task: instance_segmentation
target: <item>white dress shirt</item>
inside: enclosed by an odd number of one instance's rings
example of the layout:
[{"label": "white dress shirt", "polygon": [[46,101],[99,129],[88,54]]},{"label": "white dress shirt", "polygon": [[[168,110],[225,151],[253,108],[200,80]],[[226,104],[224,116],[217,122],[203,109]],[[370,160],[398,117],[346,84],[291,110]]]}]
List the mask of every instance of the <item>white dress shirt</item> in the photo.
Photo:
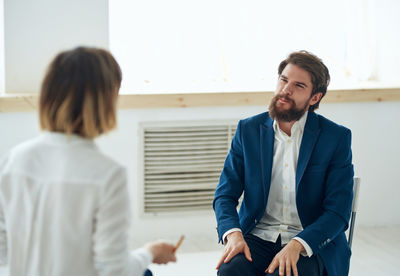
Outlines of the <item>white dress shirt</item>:
[{"label": "white dress shirt", "polygon": [[[312,255],[312,249],[304,240],[295,236],[303,230],[298,214],[296,204],[296,189],[295,185],[297,162],[308,112],[306,112],[299,120],[294,123],[291,129],[291,136],[289,136],[279,128],[277,121],[273,122],[274,134],[274,149],[273,162],[271,174],[271,180],[268,201],[265,212],[262,218],[250,233],[266,241],[276,242],[280,234],[282,246],[286,244],[293,238],[299,241],[305,249],[308,256]],[[241,229],[234,228],[229,230],[223,235],[223,241],[227,234]]]},{"label": "white dress shirt", "polygon": [[92,140],[73,135],[67,136],[60,133],[45,132],[38,137],[13,148],[0,165],[0,263],[9,265],[10,275],[16,276],[77,275],[142,275],[152,260],[151,253],[145,249],[140,249],[130,253],[128,246],[128,239],[130,215],[129,198],[125,169],[99,151]]}]

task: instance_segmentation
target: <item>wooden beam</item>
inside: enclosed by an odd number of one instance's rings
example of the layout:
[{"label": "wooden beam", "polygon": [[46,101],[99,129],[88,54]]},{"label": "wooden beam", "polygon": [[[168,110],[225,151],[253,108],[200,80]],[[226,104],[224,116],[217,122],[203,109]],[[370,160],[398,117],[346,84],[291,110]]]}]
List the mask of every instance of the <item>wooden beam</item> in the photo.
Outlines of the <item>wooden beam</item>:
[{"label": "wooden beam", "polygon": [[[119,104],[119,108],[126,109],[159,108],[176,108],[195,107],[230,106],[258,106],[267,105],[275,92],[268,91],[266,92],[238,92],[216,93],[159,94],[124,94],[120,95]],[[343,90],[329,90],[321,103],[367,102],[385,102],[400,101],[400,88],[383,88],[379,89],[365,89]],[[0,112],[14,112],[33,111],[37,110],[38,102],[38,95],[8,95],[0,97]]]},{"label": "wooden beam", "polygon": [[36,111],[38,106],[38,95],[8,95],[6,96],[0,96],[0,112],[19,112]]}]

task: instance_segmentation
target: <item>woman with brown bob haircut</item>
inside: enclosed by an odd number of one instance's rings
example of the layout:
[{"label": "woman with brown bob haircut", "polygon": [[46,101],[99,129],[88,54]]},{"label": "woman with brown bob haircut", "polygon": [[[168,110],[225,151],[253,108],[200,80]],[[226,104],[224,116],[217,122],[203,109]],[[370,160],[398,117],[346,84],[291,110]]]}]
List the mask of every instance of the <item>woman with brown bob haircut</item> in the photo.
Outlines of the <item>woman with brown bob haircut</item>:
[{"label": "woman with brown bob haircut", "polygon": [[42,129],[57,132],[63,132],[67,134],[76,134],[86,138],[94,138],[115,128],[116,124],[116,104],[122,77],[121,71],[119,65],[109,52],[101,49],[79,47],[73,50],[59,53],[51,63],[43,82],[39,101],[40,121]]},{"label": "woman with brown bob haircut", "polygon": [[173,245],[165,242],[154,242],[130,253],[128,246],[129,222],[131,217],[126,172],[125,168],[99,151],[92,139],[115,128],[116,124],[116,105],[122,76],[119,65],[108,51],[95,48],[78,47],[58,54],[50,64],[42,85],[39,104],[40,125],[44,131],[37,137],[21,144],[12,149],[0,163],[0,262],[9,265],[11,275],[53,275],[152,275],[146,268],[151,263],[166,263],[176,260]]}]

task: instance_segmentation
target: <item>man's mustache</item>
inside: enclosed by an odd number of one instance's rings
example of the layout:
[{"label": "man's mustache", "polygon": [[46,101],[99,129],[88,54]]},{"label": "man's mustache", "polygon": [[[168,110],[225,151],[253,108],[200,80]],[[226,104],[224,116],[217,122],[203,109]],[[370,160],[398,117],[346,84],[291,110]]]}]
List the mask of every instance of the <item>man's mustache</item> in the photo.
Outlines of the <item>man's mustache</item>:
[{"label": "man's mustache", "polygon": [[280,99],[285,99],[283,100],[293,103],[295,102],[286,95],[277,95],[276,98],[276,102]]}]

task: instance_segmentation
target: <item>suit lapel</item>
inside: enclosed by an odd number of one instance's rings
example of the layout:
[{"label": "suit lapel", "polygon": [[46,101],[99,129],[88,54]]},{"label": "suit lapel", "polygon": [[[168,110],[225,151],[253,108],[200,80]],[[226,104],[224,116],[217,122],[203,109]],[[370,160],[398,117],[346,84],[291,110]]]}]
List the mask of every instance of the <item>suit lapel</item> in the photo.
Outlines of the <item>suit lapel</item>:
[{"label": "suit lapel", "polygon": [[296,175],[296,191],[297,193],[298,186],[301,180],[308,163],[315,144],[319,135],[320,131],[319,123],[317,115],[313,112],[309,112],[305,126],[302,140],[297,164]]},{"label": "suit lapel", "polygon": [[265,198],[266,201],[268,195],[271,179],[272,164],[273,160],[274,146],[274,139],[273,120],[267,115],[267,121],[260,125],[260,143],[261,165],[263,181],[263,185]]}]

